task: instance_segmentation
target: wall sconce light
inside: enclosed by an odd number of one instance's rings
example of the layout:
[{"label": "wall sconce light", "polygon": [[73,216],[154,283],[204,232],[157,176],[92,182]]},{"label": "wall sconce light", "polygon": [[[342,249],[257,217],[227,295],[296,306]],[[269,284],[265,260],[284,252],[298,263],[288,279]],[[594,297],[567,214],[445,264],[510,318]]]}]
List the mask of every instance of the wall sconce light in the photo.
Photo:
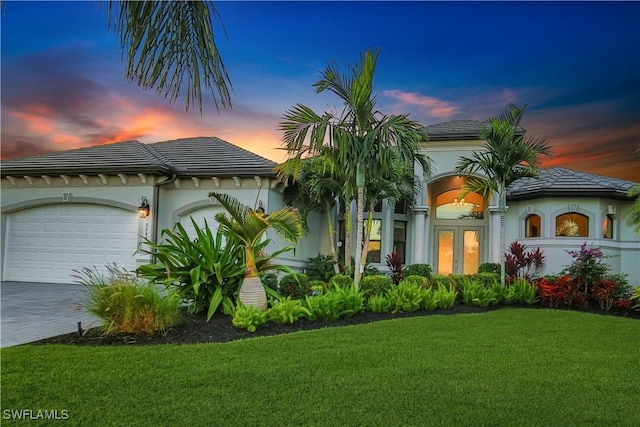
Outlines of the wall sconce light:
[{"label": "wall sconce light", "polygon": [[140,218],[146,218],[149,216],[150,212],[150,206],[149,206],[147,198],[143,196],[141,204],[138,209],[138,213]]},{"label": "wall sconce light", "polygon": [[265,214],[266,211],[265,211],[262,200],[261,199],[258,203],[258,207],[255,211],[261,214]]},{"label": "wall sconce light", "polygon": [[607,211],[609,215],[616,215],[616,205],[608,205],[607,207]]}]

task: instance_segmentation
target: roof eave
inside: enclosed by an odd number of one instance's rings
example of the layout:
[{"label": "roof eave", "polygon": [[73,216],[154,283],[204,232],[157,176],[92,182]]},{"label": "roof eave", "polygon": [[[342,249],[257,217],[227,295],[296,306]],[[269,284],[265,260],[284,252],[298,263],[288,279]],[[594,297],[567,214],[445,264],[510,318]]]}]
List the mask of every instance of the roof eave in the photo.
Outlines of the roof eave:
[{"label": "roof eave", "polygon": [[626,191],[618,189],[574,189],[540,189],[524,191],[519,191],[508,195],[507,199],[511,201],[517,201],[535,199],[547,197],[599,197],[617,200],[627,201],[631,201],[634,199],[630,197]]}]

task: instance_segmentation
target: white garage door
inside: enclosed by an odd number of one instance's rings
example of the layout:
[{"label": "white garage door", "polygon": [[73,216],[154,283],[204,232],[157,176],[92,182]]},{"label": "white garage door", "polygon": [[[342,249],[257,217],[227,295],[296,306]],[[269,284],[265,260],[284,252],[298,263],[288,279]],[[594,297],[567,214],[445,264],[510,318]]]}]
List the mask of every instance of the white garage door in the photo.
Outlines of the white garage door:
[{"label": "white garage door", "polygon": [[4,259],[5,280],[33,282],[72,283],[73,270],[96,267],[99,271],[104,271],[104,264],[116,263],[120,267],[133,271],[136,267],[135,259],[133,255],[137,247],[138,237],[138,217],[136,213],[112,207],[82,204],[77,205],[57,205],[34,208],[8,215],[6,227],[6,251]]}]

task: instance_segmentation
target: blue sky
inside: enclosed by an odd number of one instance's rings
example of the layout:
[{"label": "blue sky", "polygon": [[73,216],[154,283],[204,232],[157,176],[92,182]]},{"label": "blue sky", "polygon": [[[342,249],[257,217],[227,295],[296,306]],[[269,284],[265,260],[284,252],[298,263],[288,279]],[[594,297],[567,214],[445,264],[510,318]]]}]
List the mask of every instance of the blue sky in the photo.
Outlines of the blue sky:
[{"label": "blue sky", "polygon": [[217,42],[233,84],[233,110],[219,112],[208,102],[202,116],[196,111],[185,112],[180,100],[174,105],[152,92],[146,92],[125,81],[120,49],[113,34],[107,31],[106,11],[94,2],[7,2],[2,22],[2,158],[8,158],[132,139],[147,143],[189,136],[216,136],[274,160],[284,160],[277,124],[286,110],[299,102],[319,111],[339,107],[332,96],[315,94],[312,85],[331,58],[352,64],[366,47],[381,48],[375,79],[378,109],[386,113],[410,113],[410,117],[426,125],[457,119],[482,120],[500,113],[509,102],[529,107],[523,123],[529,134],[550,139],[555,155],[545,166],[564,166],[640,182],[640,18],[640,2],[216,2],[229,39],[225,39],[218,24]]}]

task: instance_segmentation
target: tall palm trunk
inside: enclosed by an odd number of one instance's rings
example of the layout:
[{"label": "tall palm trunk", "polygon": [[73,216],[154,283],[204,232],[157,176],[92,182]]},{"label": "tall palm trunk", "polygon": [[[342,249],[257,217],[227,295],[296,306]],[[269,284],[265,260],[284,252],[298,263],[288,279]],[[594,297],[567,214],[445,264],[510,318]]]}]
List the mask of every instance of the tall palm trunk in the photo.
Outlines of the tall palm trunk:
[{"label": "tall palm trunk", "polygon": [[368,215],[363,241],[363,248],[361,258],[361,266],[365,266],[368,255],[368,251],[372,226],[373,216],[373,212],[370,207],[370,210],[368,211]]},{"label": "tall palm trunk", "polygon": [[333,264],[335,274],[340,274],[338,258],[336,250],[334,234],[333,222],[333,218],[331,214],[331,205],[327,205],[326,209],[327,217],[328,229],[330,248]]},{"label": "tall palm trunk", "polygon": [[344,261],[344,274],[349,276],[353,273],[352,270],[351,263],[352,257],[351,253],[352,243],[352,237],[351,233],[352,229],[351,224],[352,224],[351,217],[351,210],[349,206],[350,204],[345,205],[345,231],[344,254],[345,252]]},{"label": "tall palm trunk", "polygon": [[505,238],[505,225],[506,203],[506,195],[505,182],[501,181],[499,185],[499,203],[500,225],[500,275],[501,285],[505,286],[506,279],[505,262],[506,243]]}]

